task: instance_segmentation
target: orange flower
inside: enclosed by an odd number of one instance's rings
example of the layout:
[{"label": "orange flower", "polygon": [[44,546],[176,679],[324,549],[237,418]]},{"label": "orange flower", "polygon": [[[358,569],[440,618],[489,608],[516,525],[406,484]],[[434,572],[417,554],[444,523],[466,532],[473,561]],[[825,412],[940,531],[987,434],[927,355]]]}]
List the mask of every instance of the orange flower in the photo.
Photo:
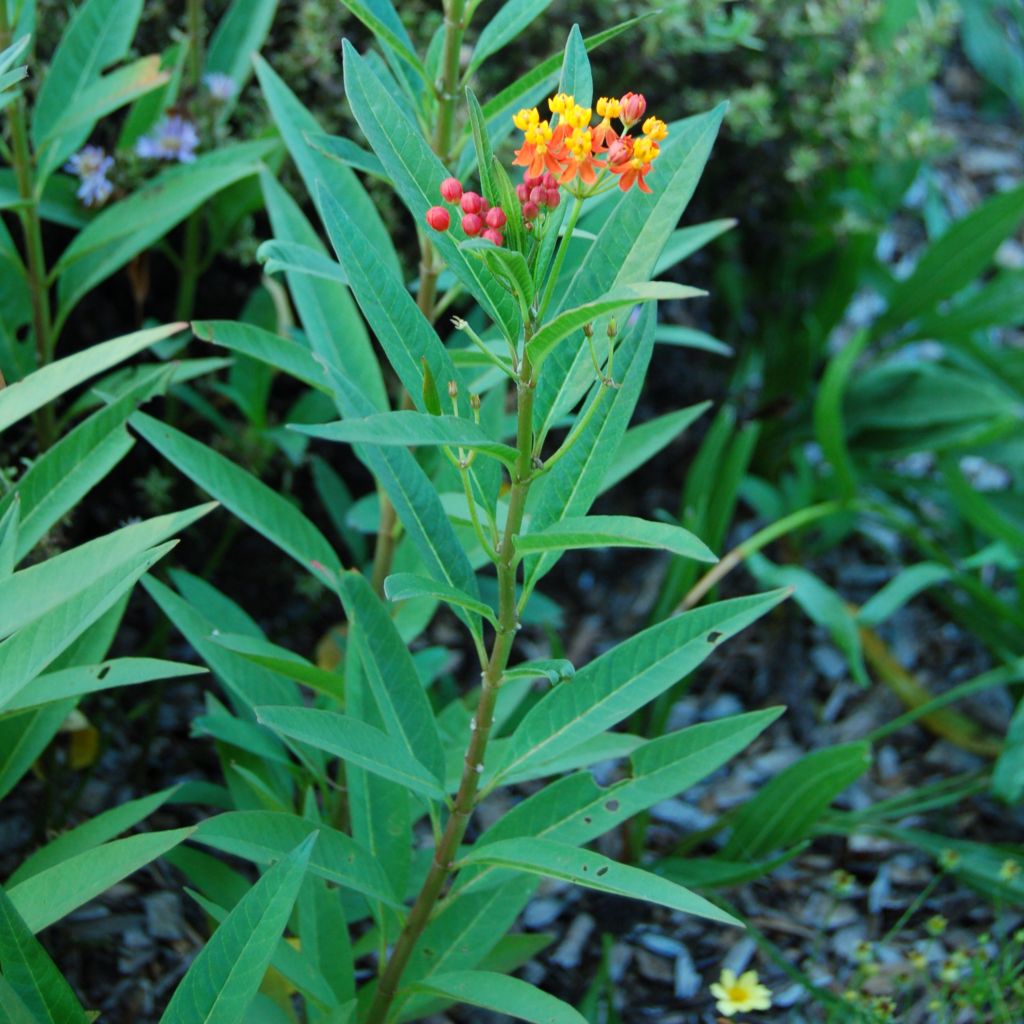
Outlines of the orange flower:
[{"label": "orange flower", "polygon": [[619,187],[623,192],[628,191],[635,183],[642,192],[648,193],[652,191],[645,181],[646,175],[651,171],[653,162],[660,152],[656,143],[645,137],[635,140],[627,135],[611,145],[608,158],[610,171],[619,176]]},{"label": "orange flower", "polygon": [[[561,139],[555,139],[553,130],[547,120],[537,120],[524,129],[524,142],[521,148],[516,151],[516,158],[512,163],[528,168],[528,174],[536,176],[548,171],[557,176],[562,172],[563,166],[561,147]],[[535,110],[529,113],[536,114]]]},{"label": "orange flower", "polygon": [[596,151],[603,151],[618,138],[618,134],[611,125],[611,119],[620,117],[620,101],[614,98],[600,97],[597,102],[596,107],[597,113],[603,120],[593,129],[594,147]]},{"label": "orange flower", "polygon": [[575,127],[566,135],[565,146],[567,153],[565,167],[558,179],[560,184],[567,184],[578,175],[584,184],[589,185],[595,182],[599,165],[595,160],[593,149],[593,133],[589,128]]}]

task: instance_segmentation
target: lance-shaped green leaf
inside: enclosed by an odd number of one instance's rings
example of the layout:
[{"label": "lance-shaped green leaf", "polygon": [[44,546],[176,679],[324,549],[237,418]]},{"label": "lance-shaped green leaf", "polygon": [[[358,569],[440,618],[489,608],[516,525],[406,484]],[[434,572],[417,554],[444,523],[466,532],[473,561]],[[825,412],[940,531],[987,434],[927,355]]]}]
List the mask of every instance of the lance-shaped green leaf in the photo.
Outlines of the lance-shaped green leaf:
[{"label": "lance-shaped green leaf", "polygon": [[427,696],[418,678],[413,661],[386,608],[363,575],[351,571],[342,578],[341,595],[347,617],[358,625],[364,642],[361,647],[366,675],[387,732],[402,744],[409,756],[423,764],[437,780],[444,780],[444,755],[434,716]]},{"label": "lance-shaped green leaf", "polygon": [[9,385],[0,391],[0,433],[21,419],[87,379],[97,375],[183,329],[186,325],[181,322],[136,332],[96,345],[47,365],[22,380]]},{"label": "lance-shaped green leaf", "polygon": [[590,106],[593,93],[592,74],[586,47],[578,25],[573,25],[565,46],[558,88],[558,92],[573,96],[576,103],[585,107]]},{"label": "lance-shaped green leaf", "polygon": [[626,640],[576,672],[573,680],[548,692],[526,715],[510,739],[509,751],[496,772],[497,779],[521,770],[526,763],[548,761],[560,750],[580,744],[617,724],[688,674],[723,642],[781,602],[788,592],[783,590],[720,602],[697,609],[657,624]]},{"label": "lance-shaped green leaf", "polygon": [[216,506],[211,503],[178,513],[173,513],[127,526],[31,566],[0,582],[0,637],[6,637],[81,591],[99,576],[112,570],[188,527]]},{"label": "lance-shaped green leaf", "polygon": [[448,415],[436,416],[409,410],[402,410],[356,419],[350,419],[324,424],[290,424],[291,429],[312,436],[327,440],[355,444],[413,447],[420,446],[439,446],[460,447],[481,452],[498,459],[508,466],[514,466],[518,454],[516,449],[490,438],[481,427],[472,421]]},{"label": "lance-shaped green leaf", "polygon": [[570,1005],[522,980],[492,971],[460,971],[432,974],[412,987],[412,991],[424,993],[460,1003],[466,1003],[537,1024],[587,1024],[587,1019]]},{"label": "lance-shaped green leaf", "polygon": [[94,665],[77,666],[61,669],[38,676],[2,706],[4,714],[104,691],[155,681],[203,674],[206,670],[199,666],[159,659],[143,658],[120,658]]},{"label": "lance-shaped green leaf", "polygon": [[[143,0],[88,0],[78,7],[62,35],[33,106],[32,137],[34,146],[39,149],[46,138],[52,135],[52,128],[68,111],[81,103],[84,94],[106,68],[125,57],[132,43],[143,6]],[[91,126],[87,125],[53,142],[38,153],[39,176],[42,181],[86,140]]]},{"label": "lance-shaped green leaf", "polygon": [[0,644],[0,710],[106,612],[115,605],[160,558],[176,545],[174,541],[128,559],[92,580],[88,585],[54,607],[45,615],[28,624]]},{"label": "lance-shaped green leaf", "polygon": [[149,443],[198,485],[213,496],[237,516],[283,550],[329,586],[333,585],[333,574],[341,571],[341,562],[326,538],[291,502],[230,460],[185,434],[143,413],[136,413],[130,420],[131,426]]},{"label": "lance-shaped green leaf", "polygon": [[[339,1005],[337,999],[322,975],[305,955],[305,948],[294,946],[282,937],[277,941],[270,959],[270,965],[292,983],[302,995],[310,997],[318,1003],[333,1010]],[[185,889],[189,896],[218,924],[224,923],[229,916],[230,910],[192,890]],[[302,885],[311,881],[308,871]],[[249,1012],[254,1012],[251,1006]]]},{"label": "lance-shaped green leaf", "polygon": [[342,681],[339,674],[323,669],[291,651],[265,640],[264,637],[218,632],[210,637],[211,642],[273,672],[338,699],[343,697]]},{"label": "lance-shaped green leaf", "polygon": [[96,121],[124,105],[167,82],[169,75],[160,69],[160,58],[154,55],[142,58],[97,79],[86,88],[77,102],[67,109],[50,128],[43,144],[58,136],[91,127]]},{"label": "lance-shaped green leaf", "polygon": [[[344,40],[343,45],[346,95],[359,124],[416,223],[423,225],[426,211],[435,204],[441,182],[449,173],[431,149],[419,128],[381,86],[366,61]],[[486,311],[510,337],[515,337],[518,325],[514,300],[490,276],[484,268],[461,253],[454,238],[444,233],[432,232],[431,240],[456,277],[483,305]]]},{"label": "lance-shaped green leaf", "polygon": [[393,574],[386,578],[384,585],[385,594],[389,600],[397,602],[424,597],[430,597],[464,609],[485,618],[493,624],[497,622],[493,609],[483,602],[451,586],[417,574],[404,572]]},{"label": "lance-shaped green leaf", "polygon": [[391,273],[376,259],[360,224],[335,197],[324,188],[320,197],[323,219],[332,245],[347,276],[354,296],[408,394],[421,411],[428,411],[423,395],[423,365],[424,360],[434,380],[445,382],[458,378],[450,357],[433,327],[410,295],[399,276]]},{"label": "lance-shaped green leaf", "polygon": [[[659,802],[676,797],[719,768],[747,746],[784,712],[777,707],[703,723],[654,739],[636,748],[629,756],[629,770],[625,778],[609,786],[599,786],[590,771],[582,771],[556,780],[510,809],[477,840],[478,844],[523,836],[554,840],[578,846],[592,841]],[[493,867],[482,871],[460,875],[454,891],[461,892],[500,882],[505,875]]]},{"label": "lance-shaped green leaf", "polygon": [[565,881],[595,890],[652,902],[672,909],[729,924],[739,925],[738,921],[704,898],[672,882],[636,868],[616,862],[597,853],[545,839],[517,838],[476,846],[459,862],[461,866],[484,864],[526,872]]},{"label": "lance-shaped green leaf", "polygon": [[867,771],[871,762],[871,747],[866,741],[831,747],[810,753],[785,769],[759,790],[755,796],[738,810],[732,821],[733,831],[721,854],[726,859],[749,861],[790,846],[805,838],[836,796]]},{"label": "lance-shaped green leaf", "polygon": [[535,533],[520,534],[516,540],[516,553],[525,554],[584,548],[631,547],[668,550],[680,556],[707,562],[717,562],[716,556],[691,532],[674,525],[627,516],[604,515],[565,518]]},{"label": "lance-shaped green leaf", "polygon": [[430,78],[414,50],[405,28],[390,2],[374,4],[360,0],[342,0],[343,4],[381,41],[389,47],[414,69],[426,83]]},{"label": "lance-shaped green leaf", "polygon": [[296,342],[250,324],[232,321],[194,321],[191,326],[197,338],[212,344],[220,345],[270,365],[323,392],[330,392],[325,373],[322,367],[304,346]]},{"label": "lance-shaped green leaf", "polygon": [[115,837],[143,820],[162,806],[174,795],[178,787],[172,787],[139,799],[133,800],[104,812],[76,827],[63,833],[49,843],[30,854],[12,874],[5,885],[10,887],[43,870],[53,867],[86,850],[91,849]]},{"label": "lance-shaped green leaf", "polygon": [[889,296],[889,307],[876,326],[877,331],[891,330],[899,327],[917,315],[928,312],[941,300],[950,297],[973,280],[988,264],[1001,242],[1012,234],[1024,216],[1024,185],[997,194],[953,225],[925,251],[910,277],[896,284]]},{"label": "lance-shaped green leaf", "polygon": [[706,294],[703,290],[666,282],[651,282],[618,288],[601,299],[564,312],[547,323],[531,340],[528,349],[534,366],[537,370],[562,341],[599,317],[649,301],[690,298]]},{"label": "lance-shaped green leaf", "polygon": [[356,718],[330,711],[310,708],[261,707],[256,710],[259,721],[283,736],[301,741],[383,777],[434,800],[443,801],[446,795],[444,789],[418,759],[411,755],[402,743],[386,733]]},{"label": "lance-shaped green leaf", "polygon": [[327,256],[303,244],[272,239],[261,244],[256,252],[257,260],[262,263],[267,274],[283,273],[293,273],[306,274],[347,286],[348,278],[341,266]]},{"label": "lance-shaped green leaf", "polygon": [[[2,887],[0,887],[0,962],[3,966],[3,977],[29,1014],[28,1019],[35,1024],[88,1024],[89,1018],[70,986],[25,922]],[[0,1009],[6,1008],[0,1002]]]},{"label": "lance-shaped green leaf", "polygon": [[264,59],[257,57],[254,62],[260,85],[279,130],[298,169],[311,199],[320,207],[321,189],[343,205],[359,226],[377,260],[394,276],[401,275],[401,265],[388,230],[375,206],[358,178],[349,167],[327,156],[309,141],[310,137],[323,135],[323,131],[319,123]]},{"label": "lance-shaped green leaf", "polygon": [[138,834],[90,848],[31,876],[8,890],[8,896],[19,914],[33,932],[38,932],[99,895],[116,883],[187,839],[194,832],[190,827],[172,830]]},{"label": "lance-shaped green leaf", "polygon": [[317,836],[314,832],[264,875],[232,910],[197,957],[178,986],[161,1020],[161,1024],[236,1024],[246,1018],[247,1009],[257,992],[287,924],[300,889]]},{"label": "lance-shaped green leaf", "polygon": [[[232,654],[222,646],[213,642],[214,624],[191,601],[197,601],[193,592],[199,584],[185,575],[173,570],[176,583],[188,596],[188,601],[153,577],[145,577],[142,585],[163,612],[218,677],[240,705],[250,709],[259,704],[299,703],[301,699],[296,687],[272,672]],[[229,628],[237,629],[244,628],[243,624],[233,622],[230,615],[224,611],[224,600],[214,607],[208,607],[204,610]]]},{"label": "lance-shaped green leaf", "polygon": [[389,882],[377,861],[359,844],[344,833],[293,814],[265,811],[230,811],[205,820],[196,828],[191,838],[195,842],[262,864],[268,863],[284,856],[313,832],[320,832],[316,847],[310,859],[310,870],[333,882],[391,906],[399,906]]},{"label": "lance-shaped green leaf", "polygon": [[500,198],[497,194],[492,171],[493,154],[481,107],[472,89],[467,86],[465,90],[466,101],[468,106],[472,136],[477,155],[477,169],[480,182],[481,194],[493,204],[500,204]]},{"label": "lance-shaped green leaf", "polygon": [[[389,406],[379,364],[363,322],[348,290],[336,283],[301,273],[287,272],[287,281],[310,347],[317,358],[360,388],[371,409],[378,413]],[[278,239],[303,245],[326,257],[326,249],[299,206],[268,170],[260,175],[262,191],[274,234]]]},{"label": "lance-shaped green leaf", "polygon": [[989,327],[1000,326],[1014,326],[1024,323],[1024,270],[1012,270],[1004,273],[983,285],[965,298],[933,310],[917,319],[911,334],[911,338],[958,338]]},{"label": "lance-shaped green leaf", "polygon": [[306,140],[315,149],[327,156],[362,172],[386,181],[387,177],[382,164],[376,155],[347,138],[316,132],[306,132]]}]

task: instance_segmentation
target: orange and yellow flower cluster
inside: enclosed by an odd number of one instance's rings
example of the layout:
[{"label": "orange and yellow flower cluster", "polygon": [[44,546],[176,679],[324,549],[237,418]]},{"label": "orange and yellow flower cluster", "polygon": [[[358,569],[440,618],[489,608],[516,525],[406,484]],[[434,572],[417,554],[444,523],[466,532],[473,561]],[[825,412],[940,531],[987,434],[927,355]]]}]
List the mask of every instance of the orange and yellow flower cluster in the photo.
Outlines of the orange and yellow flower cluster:
[{"label": "orange and yellow flower cluster", "polygon": [[[596,184],[600,175],[607,172],[618,177],[618,187],[625,192],[635,185],[643,192],[651,191],[645,180],[660,152],[659,144],[668,136],[666,123],[653,116],[644,119],[646,100],[642,95],[630,92],[618,99],[602,97],[597,101],[596,112],[601,121],[592,125],[593,111],[576,103],[573,96],[560,93],[546,101],[552,118],[542,120],[537,108],[523,109],[513,116],[514,124],[524,135],[522,146],[517,150],[514,164],[526,168],[525,175],[531,179],[550,174],[560,186],[577,181],[587,188]],[[630,131],[642,121],[642,134],[634,137]],[[621,131],[612,125],[613,120],[619,123]]]}]

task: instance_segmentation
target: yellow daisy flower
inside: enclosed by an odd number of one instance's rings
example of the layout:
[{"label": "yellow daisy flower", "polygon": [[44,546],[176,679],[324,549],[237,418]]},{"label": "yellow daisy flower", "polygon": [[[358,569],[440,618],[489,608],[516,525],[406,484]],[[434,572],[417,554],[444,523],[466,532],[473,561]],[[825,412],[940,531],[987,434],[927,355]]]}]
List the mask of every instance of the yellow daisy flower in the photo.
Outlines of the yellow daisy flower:
[{"label": "yellow daisy flower", "polygon": [[732,970],[726,969],[721,972],[719,982],[711,985],[710,990],[716,1001],[716,1009],[728,1018],[740,1012],[766,1010],[771,1007],[771,990],[759,982],[757,971],[747,971],[738,978]]}]

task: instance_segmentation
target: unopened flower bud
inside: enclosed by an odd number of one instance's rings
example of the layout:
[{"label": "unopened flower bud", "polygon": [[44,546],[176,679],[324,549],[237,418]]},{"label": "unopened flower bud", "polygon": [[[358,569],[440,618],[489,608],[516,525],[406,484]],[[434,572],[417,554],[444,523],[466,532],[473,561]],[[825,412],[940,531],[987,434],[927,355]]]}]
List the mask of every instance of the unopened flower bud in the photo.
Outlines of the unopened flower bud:
[{"label": "unopened flower bud", "polygon": [[485,218],[487,226],[494,229],[500,229],[504,227],[507,221],[504,211],[499,207],[492,207],[487,213]]},{"label": "unopened flower bud", "polygon": [[485,198],[481,197],[481,201],[479,213],[481,216],[485,215],[491,209],[491,205],[489,201]]},{"label": "unopened flower bud", "polygon": [[481,407],[481,400],[479,394],[473,393],[470,397],[470,403],[471,409],[475,412],[479,411]]},{"label": "unopened flower bud", "polygon": [[624,124],[631,125],[641,120],[646,110],[646,100],[642,94],[629,92],[620,98],[620,118]]},{"label": "unopened flower bud", "polygon": [[588,322],[584,324],[582,329],[585,337],[589,339],[593,337],[594,333],[593,326],[592,322]]},{"label": "unopened flower bud", "polygon": [[449,213],[444,207],[438,206],[429,208],[426,214],[426,222],[432,229],[442,232],[447,231],[450,225],[450,217]]},{"label": "unopened flower bud", "polygon": [[614,339],[617,335],[617,327],[615,319],[613,317],[609,322],[607,328],[607,337],[610,339]]},{"label": "unopened flower bud", "polygon": [[450,177],[441,182],[440,189],[440,193],[442,197],[446,202],[454,204],[459,202],[463,195],[463,190],[461,182],[456,178]]},{"label": "unopened flower bud", "polygon": [[560,202],[560,198],[561,194],[559,188],[555,188],[546,190],[546,197],[545,201],[547,206],[552,209],[557,207]]},{"label": "unopened flower bud", "polygon": [[503,235],[497,230],[489,227],[482,232],[482,237],[499,247],[503,245]]},{"label": "unopened flower bud", "polygon": [[482,204],[482,197],[477,193],[469,191],[462,194],[460,203],[462,211],[467,214],[476,214],[480,212]]},{"label": "unopened flower bud", "polygon": [[537,217],[539,213],[539,206],[531,200],[523,204],[522,211],[523,216],[528,220],[531,220]]},{"label": "unopened flower bud", "polygon": [[526,202],[529,200],[530,190],[526,185],[522,183],[516,186],[516,194],[518,199],[521,204]]},{"label": "unopened flower bud", "polygon": [[454,399],[458,397],[459,390],[457,381],[453,380],[449,380],[447,388],[449,397]]},{"label": "unopened flower bud", "polygon": [[542,181],[543,187],[547,189],[553,189],[558,187],[558,182],[556,177],[550,172],[546,172],[543,176]]},{"label": "unopened flower bud", "polygon": [[[483,222],[480,216],[474,213],[469,213],[462,217],[461,224],[462,229],[468,237],[477,237],[483,228]],[[462,200],[465,202],[465,195]]]},{"label": "unopened flower bud", "polygon": [[524,174],[523,182],[529,190],[542,184],[543,180],[543,176],[530,176]]},{"label": "unopened flower bud", "polygon": [[530,190],[529,200],[534,203],[540,205],[546,201],[546,190],[541,186],[536,186]]}]

